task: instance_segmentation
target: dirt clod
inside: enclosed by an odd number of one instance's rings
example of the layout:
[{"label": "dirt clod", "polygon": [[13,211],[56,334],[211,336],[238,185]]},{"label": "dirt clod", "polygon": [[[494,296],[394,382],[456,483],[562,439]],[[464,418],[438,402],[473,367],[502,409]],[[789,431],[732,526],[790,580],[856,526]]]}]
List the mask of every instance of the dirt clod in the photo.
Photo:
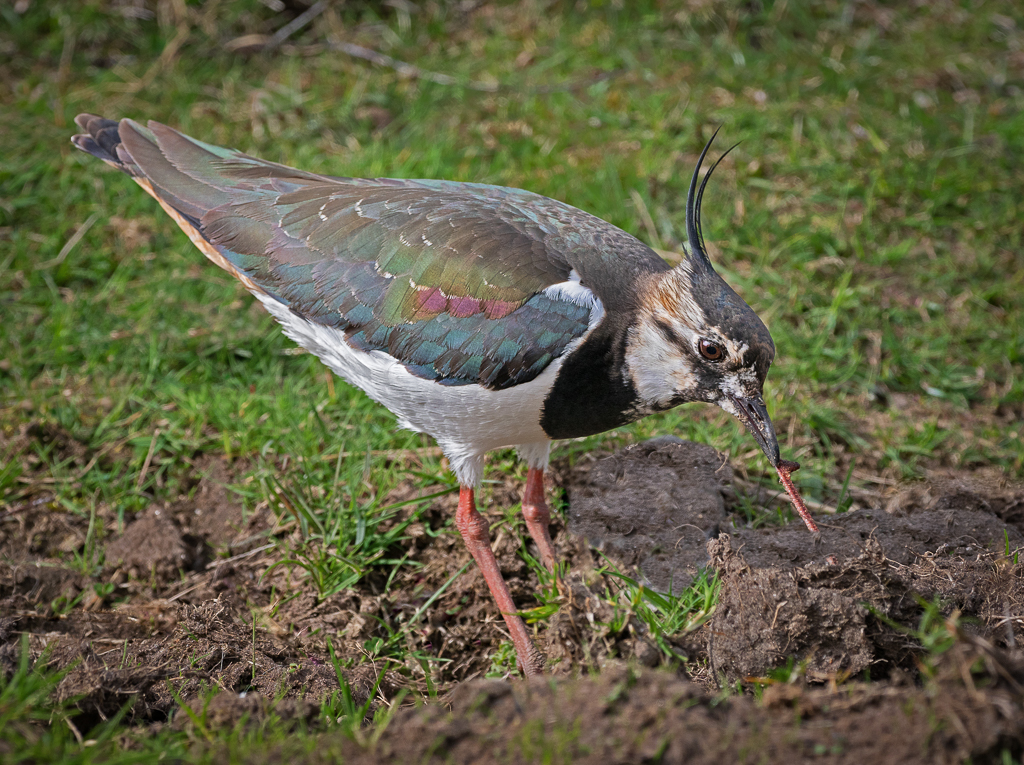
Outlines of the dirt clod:
[{"label": "dirt clod", "polygon": [[[808,679],[821,681],[861,673],[883,658],[871,638],[869,610],[862,603],[869,603],[887,617],[902,619],[915,613],[916,604],[908,595],[907,586],[888,569],[880,544],[871,539],[862,554],[838,567],[822,564],[798,568],[752,568],[733,546],[729,535],[724,535],[708,543],[712,565],[719,570],[722,586],[717,608],[708,632],[709,656],[713,670],[723,684],[762,676],[793,659],[804,663]],[[884,657],[900,665],[912,653],[905,647],[902,656]]]},{"label": "dirt clod", "polygon": [[154,575],[162,579],[176,576],[179,571],[192,569],[197,557],[194,546],[188,545],[176,524],[166,515],[154,509],[129,524],[122,536],[112,541],[107,547],[107,563],[124,566],[131,577],[144,579],[149,576]]},{"label": "dirt clod", "polygon": [[573,475],[567,485],[569,501],[568,530],[627,564],[636,566],[650,584],[660,591],[679,591],[687,586],[706,561],[705,545],[708,538],[716,534],[724,519],[723,487],[732,479],[732,472],[723,456],[710,447],[672,437],[663,437],[630,446]]}]

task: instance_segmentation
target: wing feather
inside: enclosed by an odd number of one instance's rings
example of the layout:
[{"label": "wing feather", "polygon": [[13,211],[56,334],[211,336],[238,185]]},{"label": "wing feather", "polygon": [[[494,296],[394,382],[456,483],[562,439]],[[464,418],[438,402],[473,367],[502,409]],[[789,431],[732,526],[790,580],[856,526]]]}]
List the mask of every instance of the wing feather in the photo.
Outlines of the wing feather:
[{"label": "wing feather", "polygon": [[[545,289],[591,273],[595,285],[608,280],[603,262],[623,258],[636,274],[668,267],[650,250],[613,226],[561,203],[525,191],[455,182],[345,179],[307,173],[195,140],[157,122],[142,126],[132,120],[110,121],[83,114],[77,121],[89,134],[75,137],[74,144],[132,175],[159,200],[208,256],[243,280],[247,287],[270,295],[307,320],[342,329],[348,342],[359,349],[386,351],[416,374],[450,385],[475,383],[499,390],[532,379],[587,332],[599,295],[589,304]],[[609,241],[620,251],[607,251]]]}]

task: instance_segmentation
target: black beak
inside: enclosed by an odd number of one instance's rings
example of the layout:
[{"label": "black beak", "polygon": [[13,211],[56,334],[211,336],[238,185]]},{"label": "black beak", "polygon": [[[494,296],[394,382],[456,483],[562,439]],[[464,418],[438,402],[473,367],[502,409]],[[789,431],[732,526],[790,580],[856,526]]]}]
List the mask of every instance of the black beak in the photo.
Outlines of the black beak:
[{"label": "black beak", "polygon": [[755,399],[729,396],[736,409],[736,415],[752,434],[767,457],[772,466],[777,468],[780,460],[780,450],[776,434],[763,400],[759,397]]}]

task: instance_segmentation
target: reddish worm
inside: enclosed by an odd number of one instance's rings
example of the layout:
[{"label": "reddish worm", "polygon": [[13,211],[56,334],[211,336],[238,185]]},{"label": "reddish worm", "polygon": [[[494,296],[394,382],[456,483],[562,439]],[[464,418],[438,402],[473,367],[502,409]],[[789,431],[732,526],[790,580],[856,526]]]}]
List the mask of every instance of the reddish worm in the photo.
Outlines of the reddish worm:
[{"label": "reddish worm", "polygon": [[787,460],[778,460],[777,471],[781,481],[794,506],[811,533],[818,533],[818,528],[810,514],[801,496],[791,480],[791,473],[799,469],[799,463]]}]

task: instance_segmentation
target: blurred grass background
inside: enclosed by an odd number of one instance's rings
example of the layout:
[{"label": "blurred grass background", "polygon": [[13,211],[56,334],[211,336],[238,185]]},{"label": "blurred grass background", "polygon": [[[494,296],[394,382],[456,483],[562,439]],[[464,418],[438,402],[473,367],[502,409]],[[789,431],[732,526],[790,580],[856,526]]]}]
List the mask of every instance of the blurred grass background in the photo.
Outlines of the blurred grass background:
[{"label": "blurred grass background", "polygon": [[[767,397],[787,454],[806,463],[799,479],[810,495],[828,503],[853,461],[855,480],[901,480],[940,470],[993,466],[1022,475],[1024,259],[1021,254],[1024,36],[1021,8],[1012,2],[945,2],[888,7],[868,2],[410,3],[190,0],[91,0],[85,3],[20,0],[1,7],[0,56],[3,150],[0,166],[0,427],[9,435],[29,421],[53,423],[109,458],[63,486],[71,503],[96,495],[127,513],[145,507],[154,492],[174,492],[177,472],[198,453],[302,456],[344,448],[405,449],[427,445],[425,438],[396,430],[393,417],[294,349],[240,287],[206,262],[134,183],[71,148],[74,114],[84,111],[162,121],[200,138],[315,171],[356,176],[438,177],[524,187],[594,212],[670,254],[683,238],[685,189],[697,153],[714,128],[722,124],[722,146],[743,141],[719,170],[705,206],[705,228],[720,269],[767,321],[779,346]],[[711,443],[762,471],[754,445],[724,413],[693,405],[590,441],[577,449],[669,432]],[[22,491],[24,466],[6,465],[0,481],[8,499]],[[44,471],[60,477],[60,463],[42,454]],[[148,454],[152,467],[135,486]]]},{"label": "blurred grass background", "polygon": [[[231,278],[209,267],[148,197],[67,143],[78,111],[163,121],[197,137],[312,170],[356,176],[439,177],[524,187],[568,202],[616,223],[662,251],[676,251],[683,236],[685,189],[697,152],[718,124],[725,142],[743,141],[722,167],[705,204],[706,230],[721,270],[768,322],[779,346],[767,397],[788,454],[806,462],[799,479],[810,494],[828,503],[852,460],[855,478],[905,479],[931,470],[992,465],[1022,475],[1024,271],[1021,252],[1024,24],[1015,3],[937,3],[897,9],[869,3],[414,3],[190,2],[182,1],[18,2],[0,8],[4,152],[0,162],[0,386],[0,427],[10,434],[29,420],[54,423],[93,449],[115,456],[66,486],[70,500],[95,495],[129,513],[147,505],[154,491],[173,492],[177,470],[197,453],[307,455],[344,448],[409,449],[428,441],[396,429],[391,416],[293,348]],[[576,448],[669,432],[708,442],[763,469],[745,432],[723,413],[697,405],[657,417]],[[23,468],[8,464],[0,477],[2,490],[17,494]],[[141,485],[134,480],[149,455],[152,466]]]},{"label": "blurred grass background", "polygon": [[[250,505],[272,496],[267,483],[324,500],[360,521],[402,480],[424,488],[451,481],[427,438],[398,430],[392,416],[294,348],[240,286],[206,261],[135,183],[70,146],[77,112],[158,120],[199,138],[300,167],[335,175],[445,178],[523,187],[568,202],[623,227],[672,258],[684,236],[685,190],[700,147],[721,124],[720,149],[742,141],[717,172],[704,204],[704,230],[718,267],[771,327],[778,349],[766,396],[787,456],[805,463],[798,480],[810,497],[826,505],[839,503],[845,483],[889,486],[938,475],[1024,478],[1024,214],[1024,14],[1017,2],[715,2],[365,2],[281,0],[14,0],[0,6],[0,498],[7,506],[46,491],[57,507],[88,516],[101,503],[123,522],[153,503],[195,489],[195,463],[204,455],[238,460],[238,490]],[[668,432],[711,444],[757,478],[767,467],[749,436],[724,413],[697,404],[555,450],[556,459]],[[332,541],[368,565],[385,552],[365,535]],[[28,427],[45,434],[27,454],[7,446]],[[83,447],[87,457],[73,460],[53,443],[64,437]],[[491,475],[520,471],[507,453],[491,461]],[[417,454],[413,465],[394,454]]]}]

